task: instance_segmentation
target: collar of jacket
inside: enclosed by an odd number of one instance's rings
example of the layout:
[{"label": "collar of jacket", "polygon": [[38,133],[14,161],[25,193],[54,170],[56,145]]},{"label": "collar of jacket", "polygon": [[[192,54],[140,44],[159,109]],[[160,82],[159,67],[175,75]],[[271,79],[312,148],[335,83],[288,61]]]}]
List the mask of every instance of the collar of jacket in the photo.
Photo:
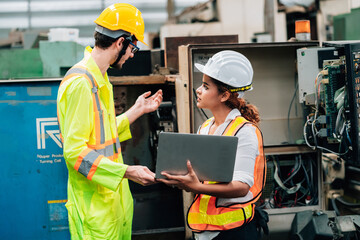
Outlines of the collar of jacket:
[{"label": "collar of jacket", "polygon": [[108,88],[110,87],[109,84],[110,84],[107,72],[106,72],[104,76],[102,74],[98,66],[94,60],[91,55],[92,49],[89,45],[85,48],[84,55],[85,61],[87,62],[86,64],[87,66],[94,76],[99,88],[102,88],[105,84]]}]

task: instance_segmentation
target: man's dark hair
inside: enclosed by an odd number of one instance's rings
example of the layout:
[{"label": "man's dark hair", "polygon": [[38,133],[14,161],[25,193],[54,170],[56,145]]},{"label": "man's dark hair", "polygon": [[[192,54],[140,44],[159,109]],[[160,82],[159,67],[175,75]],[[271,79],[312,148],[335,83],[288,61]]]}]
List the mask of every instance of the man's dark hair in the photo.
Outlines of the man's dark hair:
[{"label": "man's dark hair", "polygon": [[118,39],[109,37],[96,31],[95,31],[94,35],[95,41],[95,46],[105,50],[106,49],[109,47]]}]

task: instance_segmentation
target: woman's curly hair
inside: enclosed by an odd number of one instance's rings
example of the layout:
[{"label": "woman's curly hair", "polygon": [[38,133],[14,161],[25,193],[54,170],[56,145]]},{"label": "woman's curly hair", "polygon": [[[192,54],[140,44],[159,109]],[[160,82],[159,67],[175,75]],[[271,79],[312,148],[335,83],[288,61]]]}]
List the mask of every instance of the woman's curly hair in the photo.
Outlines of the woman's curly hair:
[{"label": "woman's curly hair", "polygon": [[229,91],[230,95],[229,99],[225,102],[226,106],[227,106],[232,109],[237,108],[240,112],[243,117],[249,121],[257,125],[260,121],[260,116],[257,107],[251,104],[246,103],[246,101],[242,98],[238,98],[238,93],[234,92],[230,92],[229,90],[229,86],[215,79],[211,78],[217,87],[219,92],[219,93],[223,93],[227,91]]}]

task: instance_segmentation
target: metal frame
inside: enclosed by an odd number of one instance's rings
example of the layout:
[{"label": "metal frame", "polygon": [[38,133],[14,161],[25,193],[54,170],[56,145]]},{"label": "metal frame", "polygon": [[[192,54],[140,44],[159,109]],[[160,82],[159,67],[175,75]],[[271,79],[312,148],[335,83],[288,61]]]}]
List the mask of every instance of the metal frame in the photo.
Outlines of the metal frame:
[{"label": "metal frame", "polygon": [[[177,105],[178,115],[178,120],[179,132],[192,132],[196,131],[194,124],[196,117],[193,110],[193,95],[192,91],[194,83],[195,75],[193,70],[193,66],[195,62],[194,57],[196,53],[208,52],[213,54],[221,50],[231,49],[232,50],[240,50],[259,49],[260,54],[263,49],[282,48],[290,48],[294,50],[293,55],[288,59],[294,59],[294,75],[296,70],[295,64],[296,56],[296,49],[304,47],[311,47],[318,46],[318,42],[313,41],[311,42],[294,42],[272,43],[231,44],[216,44],[188,45],[179,47],[179,69],[180,79],[177,79],[176,90]],[[296,146],[288,144],[280,145],[265,145],[265,154],[270,155],[299,154],[313,152],[317,154],[318,178],[318,184],[319,204],[311,206],[297,207],[282,209],[272,209],[266,210],[271,216],[270,229],[273,234],[277,235],[281,238],[288,237],[284,233],[290,230],[292,220],[295,216],[296,212],[307,210],[319,210],[324,208],[324,202],[322,196],[322,177],[320,152],[316,152],[304,145]],[[183,193],[184,199],[184,212],[192,201],[192,195],[187,193]],[[281,94],[289,89],[279,89],[274,94]],[[301,124],[301,130],[303,125],[303,121],[298,121],[293,124]],[[252,62],[255,72],[259,66]],[[277,57],[275,52],[273,60],[276,61]],[[284,224],[284,219],[288,219],[285,221],[289,224]],[[189,236],[189,229],[187,229],[187,236]],[[271,132],[275,135],[277,132]]]}]

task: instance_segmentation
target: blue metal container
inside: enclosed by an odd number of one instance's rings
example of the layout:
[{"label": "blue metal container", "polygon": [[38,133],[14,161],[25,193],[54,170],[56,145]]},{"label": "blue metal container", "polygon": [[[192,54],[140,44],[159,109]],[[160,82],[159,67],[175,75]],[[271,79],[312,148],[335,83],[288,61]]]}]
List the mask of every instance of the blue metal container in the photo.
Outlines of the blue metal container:
[{"label": "blue metal container", "polygon": [[66,191],[67,187],[67,169],[62,153],[62,146],[59,137],[59,128],[57,123],[56,101],[60,78],[34,81],[0,81],[0,88],[0,139],[1,143],[0,152],[1,159],[0,176],[0,205],[2,210],[0,220],[0,239],[70,239],[68,228],[68,219],[65,205],[67,197]]}]

